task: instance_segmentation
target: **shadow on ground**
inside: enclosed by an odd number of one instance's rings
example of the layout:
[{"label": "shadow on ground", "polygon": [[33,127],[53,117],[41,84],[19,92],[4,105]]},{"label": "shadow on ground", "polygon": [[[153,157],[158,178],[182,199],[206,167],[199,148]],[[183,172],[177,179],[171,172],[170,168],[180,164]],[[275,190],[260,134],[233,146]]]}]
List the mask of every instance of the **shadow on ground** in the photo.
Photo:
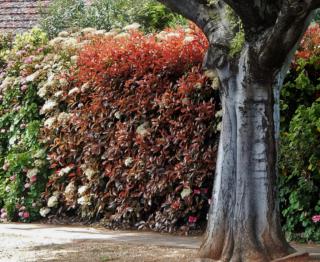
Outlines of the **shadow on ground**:
[{"label": "shadow on ground", "polygon": [[[154,233],[150,232],[128,231],[112,231],[100,228],[86,227],[63,226],[28,224],[0,224],[0,262],[37,262],[46,261],[87,262],[101,262],[105,261],[128,262],[190,262],[194,260],[201,242],[201,237],[185,237]],[[320,245],[293,245],[299,252],[308,252],[313,254],[313,261],[320,261],[314,257],[320,255]]]}]

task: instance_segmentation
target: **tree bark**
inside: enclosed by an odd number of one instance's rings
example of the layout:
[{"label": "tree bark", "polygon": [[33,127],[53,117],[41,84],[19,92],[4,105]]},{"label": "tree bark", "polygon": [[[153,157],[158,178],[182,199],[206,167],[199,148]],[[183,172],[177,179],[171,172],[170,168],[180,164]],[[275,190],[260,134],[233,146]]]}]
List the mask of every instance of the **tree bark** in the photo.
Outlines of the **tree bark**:
[{"label": "tree bark", "polygon": [[273,259],[286,256],[294,251],[287,243],[282,233],[279,218],[279,210],[277,200],[277,155],[278,125],[275,125],[275,118],[278,122],[278,108],[279,93],[278,88],[282,82],[278,76],[268,72],[256,74],[258,63],[255,56],[250,55],[250,47],[246,47],[240,57],[238,66],[232,69],[229,64],[217,70],[221,81],[221,96],[223,112],[222,129],[219,148],[214,188],[211,208],[209,212],[208,225],[204,240],[199,253],[201,258],[210,258],[214,260],[230,262],[251,261],[269,261]]}]

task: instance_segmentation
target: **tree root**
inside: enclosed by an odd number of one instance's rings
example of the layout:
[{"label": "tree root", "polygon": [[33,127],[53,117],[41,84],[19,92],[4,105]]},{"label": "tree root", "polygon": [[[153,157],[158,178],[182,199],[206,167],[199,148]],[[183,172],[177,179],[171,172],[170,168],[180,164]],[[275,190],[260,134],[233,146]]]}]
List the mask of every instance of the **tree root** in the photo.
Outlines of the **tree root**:
[{"label": "tree root", "polygon": [[[306,262],[310,260],[310,257],[308,253],[304,252],[297,252],[290,255],[280,258],[270,261],[273,262]],[[217,260],[206,258],[197,258],[192,262],[222,262],[221,260]],[[245,262],[250,262],[248,261],[242,261]],[[254,261],[256,262],[256,260]]]}]

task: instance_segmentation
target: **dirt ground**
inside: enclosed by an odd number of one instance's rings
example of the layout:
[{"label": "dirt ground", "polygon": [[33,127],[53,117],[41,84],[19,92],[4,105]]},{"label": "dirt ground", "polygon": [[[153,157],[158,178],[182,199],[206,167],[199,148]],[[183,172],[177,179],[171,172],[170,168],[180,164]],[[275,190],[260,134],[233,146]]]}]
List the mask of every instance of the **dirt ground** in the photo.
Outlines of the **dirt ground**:
[{"label": "dirt ground", "polygon": [[[109,261],[120,262],[192,262],[196,256],[196,249],[176,248],[153,246],[139,245],[120,243],[112,243],[103,241],[81,240],[77,240],[70,244],[60,244],[33,246],[33,245],[27,248],[19,248],[12,250],[8,250],[4,252],[0,252],[1,262],[40,262],[49,261],[56,262],[60,261],[75,262],[105,262]],[[5,241],[9,244],[10,239],[5,239],[1,238],[1,242]],[[320,260],[310,259],[309,262],[315,262]]]},{"label": "dirt ground", "polygon": [[196,254],[196,248],[199,244],[198,238],[182,237],[173,237],[169,235],[164,235],[145,232],[119,232],[93,228],[43,225],[25,224],[0,224],[0,262],[36,262],[49,261],[88,262],[103,262],[107,261],[124,262],[191,262]]},{"label": "dirt ground", "polygon": [[[123,262],[193,262],[196,257],[202,238],[197,236],[191,237],[176,236],[149,232],[125,231],[113,231],[97,228],[28,224],[0,224],[0,262],[41,262],[45,261],[88,262],[104,262],[108,261]],[[317,261],[320,254],[320,245],[302,245],[291,243],[300,252],[306,252],[313,254],[313,258],[307,261]]]},{"label": "dirt ground", "polygon": [[[196,254],[196,250],[191,249],[150,246],[119,243],[105,243],[105,241],[77,240],[70,244],[58,244],[39,246],[29,246],[31,247],[12,250],[8,249],[7,251],[0,252],[1,262],[33,262],[52,261],[56,262],[60,261],[77,262],[105,262],[109,261],[122,262],[172,262],[191,262]],[[5,240],[8,244],[8,239],[1,238],[2,244]]]}]

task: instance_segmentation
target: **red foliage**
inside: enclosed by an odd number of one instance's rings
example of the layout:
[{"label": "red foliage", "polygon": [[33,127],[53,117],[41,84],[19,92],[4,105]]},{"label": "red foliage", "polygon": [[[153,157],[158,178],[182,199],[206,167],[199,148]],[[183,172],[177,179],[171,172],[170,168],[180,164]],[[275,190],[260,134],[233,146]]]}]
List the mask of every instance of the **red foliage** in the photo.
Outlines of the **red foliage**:
[{"label": "red foliage", "polygon": [[320,55],[320,26],[318,23],[314,23],[316,24],[311,25],[306,32],[300,44],[299,50],[298,50],[296,54],[296,58],[308,59],[312,57],[315,57]]},{"label": "red foliage", "polygon": [[[171,36],[164,40],[160,40],[154,35],[145,35],[134,31],[129,37],[120,39],[108,38],[96,39],[79,53],[78,65],[69,87],[65,90],[66,94],[76,86],[82,86],[79,92],[74,92],[65,99],[65,110],[73,116],[67,123],[56,124],[55,128],[45,129],[43,135],[51,140],[50,157],[52,166],[57,172],[51,176],[47,189],[47,197],[56,191],[63,192],[72,180],[77,188],[83,185],[89,186],[85,193],[91,205],[79,205],[77,193],[71,196],[66,193],[60,195],[60,202],[64,209],[79,212],[86,217],[104,218],[109,226],[124,226],[149,227],[155,230],[170,231],[183,227],[187,228],[204,222],[210,196],[215,164],[217,135],[216,128],[218,120],[214,118],[216,104],[213,98],[216,94],[209,80],[201,74],[200,67],[207,44],[204,36],[197,30],[187,34],[182,30],[167,33]],[[62,176],[60,170],[68,166],[73,170]],[[91,179],[85,173],[88,168],[96,171]],[[195,38],[190,42],[183,41],[190,34]]]},{"label": "red foliage", "polygon": [[168,30],[167,35],[167,39],[163,40],[161,36],[151,35],[146,36],[139,32],[131,32],[130,36],[125,36],[121,38],[96,38],[93,44],[87,46],[79,55],[78,65],[79,74],[78,72],[77,79],[84,83],[93,81],[97,85],[102,86],[120,81],[127,86],[133,84],[137,80],[149,76],[151,82],[153,77],[164,74],[182,74],[190,68],[190,66],[201,63],[203,59],[203,55],[209,44],[204,36],[198,28],[187,36],[197,39],[186,43],[185,39],[187,35],[184,30],[182,29],[176,31]]}]

